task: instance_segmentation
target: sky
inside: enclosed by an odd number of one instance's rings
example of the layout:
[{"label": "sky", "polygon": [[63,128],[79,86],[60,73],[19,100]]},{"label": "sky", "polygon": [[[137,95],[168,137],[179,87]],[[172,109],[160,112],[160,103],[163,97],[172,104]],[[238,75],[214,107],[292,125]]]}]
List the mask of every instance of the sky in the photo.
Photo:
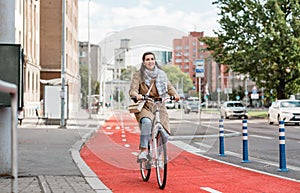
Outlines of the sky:
[{"label": "sky", "polygon": [[204,31],[204,36],[215,36],[212,30],[218,30],[218,10],[216,5],[212,5],[213,0],[78,0],[79,18],[78,17],[79,27],[79,41],[88,41],[90,36],[90,42],[97,45],[101,40],[118,31],[133,27],[145,25],[160,25],[175,28],[188,34],[191,31]]}]

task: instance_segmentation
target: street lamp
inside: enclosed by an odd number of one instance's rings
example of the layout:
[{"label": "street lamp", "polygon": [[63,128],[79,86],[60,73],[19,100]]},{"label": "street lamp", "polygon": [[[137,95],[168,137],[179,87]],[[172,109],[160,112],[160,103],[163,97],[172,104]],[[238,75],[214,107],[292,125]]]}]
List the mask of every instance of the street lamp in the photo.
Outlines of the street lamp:
[{"label": "street lamp", "polygon": [[123,68],[125,68],[125,59],[126,53],[129,49],[129,43],[130,39],[125,38],[120,40],[120,48],[115,49],[115,68],[114,77],[117,82],[118,86],[117,88],[118,98],[118,107],[120,110],[121,96],[120,97],[121,92],[120,84],[121,70]]},{"label": "street lamp", "polygon": [[63,0],[62,3],[62,45],[61,62],[61,91],[60,95],[61,99],[61,113],[60,128],[65,128],[66,124],[65,123],[64,113],[65,95],[65,16],[66,4],[65,0]]},{"label": "street lamp", "polygon": [[88,2],[88,107],[89,119],[91,119],[91,63],[90,48],[91,50],[90,41],[90,0]]}]

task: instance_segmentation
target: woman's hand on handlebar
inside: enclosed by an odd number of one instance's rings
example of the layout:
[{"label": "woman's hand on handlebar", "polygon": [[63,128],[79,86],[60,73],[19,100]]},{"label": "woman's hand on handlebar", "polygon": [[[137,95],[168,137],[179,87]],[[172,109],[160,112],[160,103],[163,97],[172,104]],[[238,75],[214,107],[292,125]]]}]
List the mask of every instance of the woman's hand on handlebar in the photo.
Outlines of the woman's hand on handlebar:
[{"label": "woman's hand on handlebar", "polygon": [[172,96],[172,100],[179,101],[180,100],[180,96],[178,95],[174,95],[176,96]]},{"label": "woman's hand on handlebar", "polygon": [[141,100],[144,99],[144,96],[140,94],[139,93],[136,97],[137,100]]}]

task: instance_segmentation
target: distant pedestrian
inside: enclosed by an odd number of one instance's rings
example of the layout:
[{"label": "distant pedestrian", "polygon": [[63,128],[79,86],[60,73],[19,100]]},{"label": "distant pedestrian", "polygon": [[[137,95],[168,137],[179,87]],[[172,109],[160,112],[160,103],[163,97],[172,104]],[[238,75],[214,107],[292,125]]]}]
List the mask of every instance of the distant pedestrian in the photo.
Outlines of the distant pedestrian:
[{"label": "distant pedestrian", "polygon": [[23,106],[22,108],[18,109],[18,121],[21,126],[22,124],[22,122],[25,117],[25,114]]}]

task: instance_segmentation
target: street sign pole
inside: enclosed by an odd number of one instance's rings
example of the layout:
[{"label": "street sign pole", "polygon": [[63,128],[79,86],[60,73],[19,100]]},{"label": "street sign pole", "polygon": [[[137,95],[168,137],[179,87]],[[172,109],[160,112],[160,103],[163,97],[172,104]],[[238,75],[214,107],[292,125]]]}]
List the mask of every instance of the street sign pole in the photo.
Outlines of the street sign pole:
[{"label": "street sign pole", "polygon": [[204,68],[205,60],[203,59],[198,59],[196,60],[195,61],[196,77],[200,78],[199,79],[199,86],[198,84],[199,90],[198,88],[199,92],[199,100],[201,106],[201,100],[202,102],[201,97],[202,97],[201,94],[201,78],[204,77]]},{"label": "street sign pole", "polygon": [[199,99],[200,107],[202,102],[201,99],[201,77],[199,77]]}]

